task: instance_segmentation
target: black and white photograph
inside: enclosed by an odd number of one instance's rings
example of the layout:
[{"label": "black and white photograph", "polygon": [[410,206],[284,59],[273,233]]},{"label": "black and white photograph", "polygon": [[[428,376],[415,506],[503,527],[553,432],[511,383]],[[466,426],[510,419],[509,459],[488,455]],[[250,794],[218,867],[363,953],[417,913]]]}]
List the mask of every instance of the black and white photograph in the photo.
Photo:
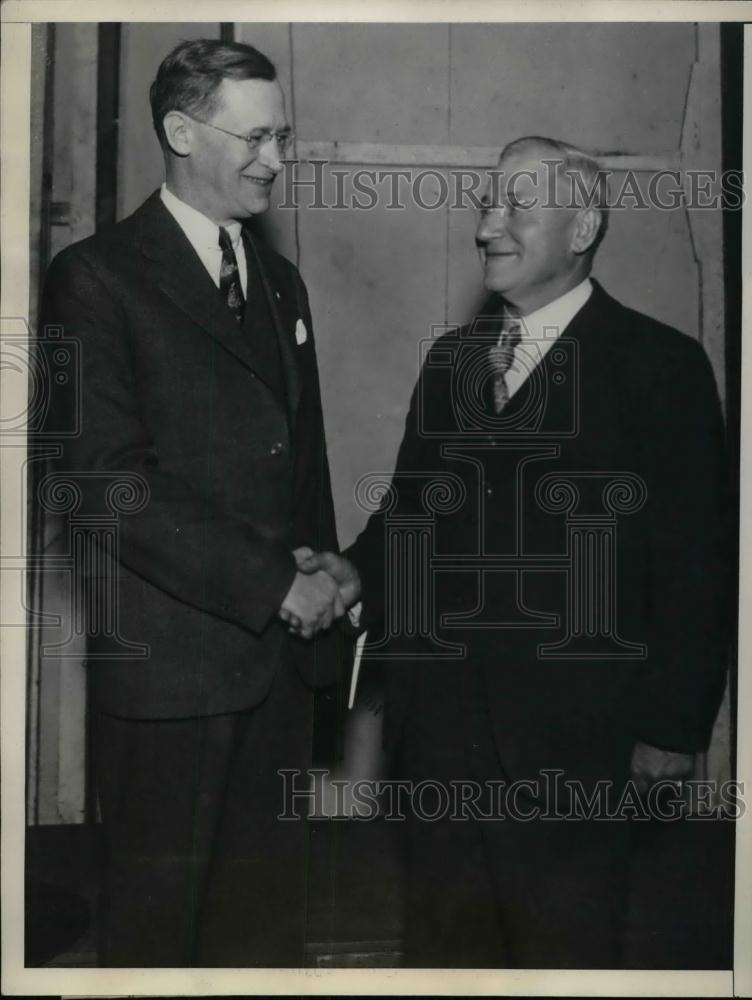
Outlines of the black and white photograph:
[{"label": "black and white photograph", "polygon": [[0,549],[2,627],[3,975],[5,995],[185,995],[324,994],[752,996],[749,782],[749,536],[744,520],[751,409],[742,390],[747,238],[744,115],[750,107],[748,3],[523,4],[287,5],[10,1],[2,5],[2,535]]}]

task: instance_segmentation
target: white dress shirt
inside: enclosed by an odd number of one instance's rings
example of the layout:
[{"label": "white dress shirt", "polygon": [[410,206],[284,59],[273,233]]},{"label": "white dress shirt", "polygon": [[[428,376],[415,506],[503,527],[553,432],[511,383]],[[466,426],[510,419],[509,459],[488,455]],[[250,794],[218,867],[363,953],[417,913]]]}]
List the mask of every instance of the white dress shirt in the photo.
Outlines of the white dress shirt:
[{"label": "white dress shirt", "polygon": [[540,362],[572,320],[588,300],[592,292],[592,282],[587,278],[563,295],[527,316],[521,316],[521,341],[515,349],[512,364],[504,376],[510,398],[526,380],[534,367]]},{"label": "white dress shirt", "polygon": [[[219,287],[222,252],[219,246],[219,226],[209,218],[174,195],[163,182],[160,192],[162,202],[178,223],[196,252],[217,287]],[[243,295],[247,298],[247,265],[244,244],[241,237],[242,229],[240,222],[233,222],[225,227],[230,237],[235,252]]]}]

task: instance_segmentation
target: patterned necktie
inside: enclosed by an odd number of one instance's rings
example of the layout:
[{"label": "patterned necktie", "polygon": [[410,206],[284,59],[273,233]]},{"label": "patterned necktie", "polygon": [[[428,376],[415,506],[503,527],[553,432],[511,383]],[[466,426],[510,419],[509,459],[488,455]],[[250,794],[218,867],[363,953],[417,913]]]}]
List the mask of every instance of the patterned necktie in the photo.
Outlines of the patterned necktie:
[{"label": "patterned necktie", "polygon": [[222,253],[219,288],[222,295],[239,325],[243,321],[245,305],[240,278],[237,260],[230,235],[225,228],[219,226],[219,243]]},{"label": "patterned necktie", "polygon": [[515,349],[521,340],[521,324],[519,320],[513,317],[505,317],[497,344],[489,349],[489,358],[493,376],[493,404],[496,415],[502,412],[510,398],[505,376],[512,363]]}]

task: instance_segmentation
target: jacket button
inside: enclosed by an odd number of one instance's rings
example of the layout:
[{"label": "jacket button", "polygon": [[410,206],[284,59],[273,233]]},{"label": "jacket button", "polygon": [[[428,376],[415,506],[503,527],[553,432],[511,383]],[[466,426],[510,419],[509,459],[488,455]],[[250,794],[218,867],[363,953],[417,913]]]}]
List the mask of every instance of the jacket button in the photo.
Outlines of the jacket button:
[{"label": "jacket button", "polygon": [[276,455],[280,454],[283,450],[283,444],[280,442],[275,442],[270,449],[270,455]]}]

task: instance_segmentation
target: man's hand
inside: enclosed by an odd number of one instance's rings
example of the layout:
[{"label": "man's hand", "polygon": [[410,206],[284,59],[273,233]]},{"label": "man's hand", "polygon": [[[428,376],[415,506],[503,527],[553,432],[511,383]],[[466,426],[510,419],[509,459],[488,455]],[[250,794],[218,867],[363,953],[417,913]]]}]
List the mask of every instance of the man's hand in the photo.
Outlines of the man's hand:
[{"label": "man's hand", "polygon": [[338,585],[329,574],[322,570],[308,570],[304,572],[297,572],[292,585],[284,600],[279,612],[279,617],[288,624],[291,631],[306,639],[312,638],[317,632],[329,628],[335,618],[341,617],[345,612]]},{"label": "man's hand", "polygon": [[299,572],[310,573],[324,571],[330,575],[338,585],[340,598],[345,608],[349,608],[356,603],[360,596],[361,590],[361,584],[358,572],[354,565],[342,556],[329,551],[314,553],[303,557],[305,552],[311,550],[297,549],[296,556]]},{"label": "man's hand", "polygon": [[660,781],[669,780],[679,784],[692,774],[694,766],[694,755],[660,749],[639,741],[635,745],[631,761],[631,776],[641,794],[646,794],[653,785]]}]

